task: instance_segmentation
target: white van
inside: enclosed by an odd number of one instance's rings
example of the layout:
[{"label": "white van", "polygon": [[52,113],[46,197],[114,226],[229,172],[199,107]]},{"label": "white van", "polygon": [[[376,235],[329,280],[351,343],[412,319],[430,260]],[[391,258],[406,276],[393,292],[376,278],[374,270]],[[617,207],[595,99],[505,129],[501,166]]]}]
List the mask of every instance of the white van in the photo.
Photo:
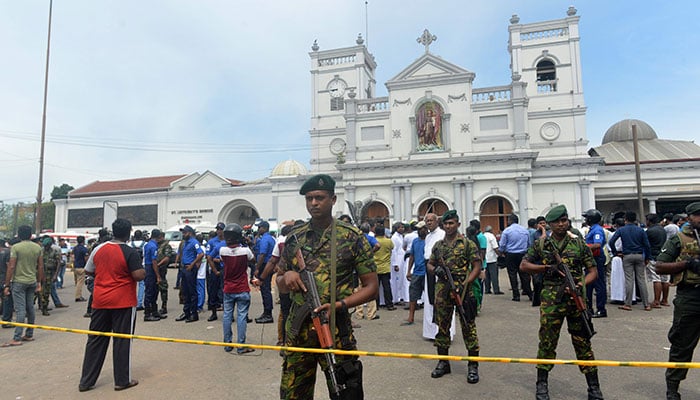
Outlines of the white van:
[{"label": "white van", "polygon": [[[170,245],[176,253],[182,240],[182,233],[180,229],[184,228],[185,224],[175,225],[176,226],[171,227],[164,232],[164,236],[165,240],[168,240]],[[216,229],[216,225],[208,221],[204,221],[198,224],[191,224],[190,226],[195,229],[196,233],[208,234],[211,230],[212,231]]]}]

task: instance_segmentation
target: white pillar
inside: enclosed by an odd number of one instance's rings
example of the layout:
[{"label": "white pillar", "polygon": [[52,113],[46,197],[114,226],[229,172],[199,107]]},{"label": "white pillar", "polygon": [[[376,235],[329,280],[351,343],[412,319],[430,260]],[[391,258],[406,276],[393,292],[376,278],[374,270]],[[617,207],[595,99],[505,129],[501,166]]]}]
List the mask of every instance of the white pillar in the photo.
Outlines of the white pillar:
[{"label": "white pillar", "polygon": [[581,194],[581,201],[582,213],[592,208],[590,200],[591,198],[590,194],[591,182],[587,180],[582,180],[578,182]]},{"label": "white pillar", "polygon": [[464,216],[462,213],[461,186],[461,181],[452,181],[453,191],[453,207],[457,212],[457,213],[460,218],[460,220],[464,218]]},{"label": "white pillar", "polygon": [[404,214],[404,219],[408,222],[414,217],[413,212],[412,202],[411,189],[412,184],[408,183],[403,185],[404,191],[404,202],[403,206]]},{"label": "white pillar", "polygon": [[400,192],[401,185],[397,184],[392,184],[393,194],[393,217],[394,221],[402,221],[402,212]]},{"label": "white pillar", "polygon": [[465,209],[465,221],[469,221],[474,219],[474,195],[473,190],[474,180],[465,180],[464,183],[465,189],[465,193],[464,202],[466,206]]},{"label": "white pillar", "polygon": [[528,177],[517,177],[516,179],[518,190],[518,197],[519,217],[521,225],[527,226],[528,214],[527,187]]},{"label": "white pillar", "polygon": [[649,207],[649,212],[652,213],[656,213],[656,203],[657,199],[655,198],[650,198],[648,199]]}]

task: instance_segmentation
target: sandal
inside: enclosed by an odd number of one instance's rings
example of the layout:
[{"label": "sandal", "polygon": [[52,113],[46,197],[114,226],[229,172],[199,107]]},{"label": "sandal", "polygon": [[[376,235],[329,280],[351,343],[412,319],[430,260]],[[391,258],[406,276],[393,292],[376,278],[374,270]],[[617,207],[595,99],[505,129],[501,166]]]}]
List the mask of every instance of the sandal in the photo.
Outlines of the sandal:
[{"label": "sandal", "polygon": [[255,350],[251,348],[243,348],[237,351],[238,356],[239,355],[243,355],[249,353],[254,352]]},{"label": "sandal", "polygon": [[662,308],[660,304],[661,303],[657,303],[655,302],[651,304],[651,307],[654,308],[658,308],[658,309]]},{"label": "sandal", "polygon": [[652,307],[648,305],[644,307],[644,310],[647,311],[652,311]]},{"label": "sandal", "polygon": [[22,342],[20,341],[16,341],[12,340],[12,341],[0,345],[0,347],[6,348],[7,347],[12,347],[21,346],[22,344]]},{"label": "sandal", "polygon": [[139,384],[138,380],[131,380],[127,385],[123,386],[115,386],[114,389],[116,391],[121,391],[135,386]]},{"label": "sandal", "polygon": [[624,305],[623,306],[619,306],[618,309],[628,311],[632,311],[632,308],[630,306]]},{"label": "sandal", "polygon": [[663,306],[668,307],[671,305],[667,302],[661,302],[660,305]]},{"label": "sandal", "polygon": [[36,340],[32,337],[28,336],[23,336],[21,339],[21,341],[26,342],[30,342]]}]

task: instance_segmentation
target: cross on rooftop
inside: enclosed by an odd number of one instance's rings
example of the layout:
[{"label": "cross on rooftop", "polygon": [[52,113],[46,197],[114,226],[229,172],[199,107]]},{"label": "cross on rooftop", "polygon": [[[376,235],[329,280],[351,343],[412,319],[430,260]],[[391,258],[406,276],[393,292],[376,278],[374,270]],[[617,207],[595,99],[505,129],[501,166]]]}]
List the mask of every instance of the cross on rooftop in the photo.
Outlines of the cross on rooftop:
[{"label": "cross on rooftop", "polygon": [[422,35],[418,38],[417,37],[417,42],[425,46],[425,52],[428,53],[429,51],[429,47],[431,43],[437,40],[437,36],[432,34],[427,30],[429,29],[425,29]]}]

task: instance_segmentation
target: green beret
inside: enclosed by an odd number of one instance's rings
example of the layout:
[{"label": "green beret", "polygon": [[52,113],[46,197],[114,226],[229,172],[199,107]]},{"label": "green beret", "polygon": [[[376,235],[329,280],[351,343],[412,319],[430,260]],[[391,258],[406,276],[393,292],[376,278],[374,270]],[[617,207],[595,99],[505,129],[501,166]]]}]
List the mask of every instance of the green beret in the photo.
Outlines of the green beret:
[{"label": "green beret", "polygon": [[552,222],[560,219],[563,215],[568,215],[566,207],[563,205],[558,205],[554,207],[546,214],[545,219],[546,222]]},{"label": "green beret", "polygon": [[685,209],[687,214],[690,215],[700,213],[700,202],[694,202],[689,204],[688,204]]},{"label": "green beret", "polygon": [[459,220],[459,218],[456,210],[448,210],[448,211],[444,213],[441,219],[442,219],[442,222],[444,222],[448,220],[453,219]]},{"label": "green beret", "polygon": [[318,190],[324,190],[334,194],[335,183],[334,179],[328,175],[324,174],[320,174],[311,177],[304,183],[300,189],[299,194],[304,195],[308,192]]}]

